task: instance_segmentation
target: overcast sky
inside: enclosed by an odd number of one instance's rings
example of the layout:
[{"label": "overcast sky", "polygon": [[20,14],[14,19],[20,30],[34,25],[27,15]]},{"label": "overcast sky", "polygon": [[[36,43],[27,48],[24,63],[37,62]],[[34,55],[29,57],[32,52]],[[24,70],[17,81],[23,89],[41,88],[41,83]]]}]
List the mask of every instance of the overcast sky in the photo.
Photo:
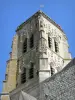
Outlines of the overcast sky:
[{"label": "overcast sky", "polygon": [[68,42],[70,47],[69,51],[71,52],[73,58],[75,55],[75,0],[0,0],[0,93],[2,90],[2,82],[5,78],[6,64],[6,62],[9,58],[9,53],[11,50],[12,39],[15,33],[15,31],[18,25],[19,25],[27,19],[36,12],[41,9],[44,12],[50,17],[58,24],[60,25],[66,34],[67,38],[68,38]]}]

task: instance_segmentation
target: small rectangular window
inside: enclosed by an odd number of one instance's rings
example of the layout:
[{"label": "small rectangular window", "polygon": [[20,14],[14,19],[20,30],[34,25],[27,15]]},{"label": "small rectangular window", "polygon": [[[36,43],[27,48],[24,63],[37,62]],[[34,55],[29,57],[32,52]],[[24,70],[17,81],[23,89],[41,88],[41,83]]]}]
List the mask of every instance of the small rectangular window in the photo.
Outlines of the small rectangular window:
[{"label": "small rectangular window", "polygon": [[31,63],[31,68],[29,70],[29,79],[32,79],[34,76],[34,63]]},{"label": "small rectangular window", "polygon": [[27,50],[27,38],[26,38],[23,44],[23,52],[24,54]]},{"label": "small rectangular window", "polygon": [[58,44],[55,40],[54,42],[55,46],[55,52],[59,52]]},{"label": "small rectangular window", "polygon": [[21,75],[21,83],[25,83],[26,81],[26,68],[24,68],[23,73]]},{"label": "small rectangular window", "polygon": [[52,46],[52,40],[49,36],[48,39],[48,45],[50,49]]}]

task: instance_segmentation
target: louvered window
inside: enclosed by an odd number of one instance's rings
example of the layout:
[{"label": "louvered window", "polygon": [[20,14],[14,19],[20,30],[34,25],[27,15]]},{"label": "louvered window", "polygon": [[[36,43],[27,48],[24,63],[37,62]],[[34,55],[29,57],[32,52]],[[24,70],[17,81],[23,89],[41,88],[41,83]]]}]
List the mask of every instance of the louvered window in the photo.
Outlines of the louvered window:
[{"label": "louvered window", "polygon": [[26,38],[23,44],[23,52],[24,54],[27,50],[27,38]]},{"label": "louvered window", "polygon": [[30,38],[30,48],[33,48],[34,44],[34,38],[33,33]]},{"label": "louvered window", "polygon": [[26,82],[26,68],[24,68],[23,73],[21,75],[21,82],[22,84]]},{"label": "louvered window", "polygon": [[31,63],[31,66],[29,70],[29,79],[32,79],[34,76],[34,63]]},{"label": "louvered window", "polygon": [[48,39],[48,45],[50,49],[52,46],[52,40],[49,36]]},{"label": "louvered window", "polygon": [[55,46],[55,52],[59,52],[58,44],[55,40],[54,42]]}]

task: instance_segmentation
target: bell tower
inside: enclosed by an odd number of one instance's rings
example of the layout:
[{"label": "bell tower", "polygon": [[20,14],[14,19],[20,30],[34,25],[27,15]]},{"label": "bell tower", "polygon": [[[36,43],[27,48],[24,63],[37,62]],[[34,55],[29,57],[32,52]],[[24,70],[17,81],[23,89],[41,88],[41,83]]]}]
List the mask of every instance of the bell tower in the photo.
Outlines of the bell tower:
[{"label": "bell tower", "polygon": [[[31,83],[34,79],[34,82],[37,78],[39,81],[37,82],[41,82],[43,81],[47,78],[51,76],[61,70],[64,66],[66,64],[71,60],[71,56],[68,50],[68,44],[66,36],[63,31],[60,27],[59,25],[58,25],[51,19],[41,11],[39,11],[31,17],[25,22],[18,27],[16,31],[18,36],[18,68],[18,73],[17,86],[19,86],[24,83]],[[64,50],[65,47],[65,52]]]},{"label": "bell tower", "polygon": [[[66,65],[70,62],[72,58],[70,53],[69,52],[69,48],[68,41],[66,35],[60,26],[57,24],[50,18],[44,13],[42,11],[38,11],[32,16],[18,27],[16,31],[16,34],[14,38],[12,47],[12,51],[10,54],[10,59],[7,63],[6,79],[4,83],[3,90],[4,93],[9,93],[10,91],[10,96],[11,100],[16,100],[20,97],[19,94],[24,94],[29,96],[30,95],[34,97],[38,100],[40,95],[40,100],[42,100],[42,95],[41,83],[45,80],[53,75],[63,69],[65,65]],[[4,99],[4,98],[1,100],[8,100],[8,98]],[[27,93],[24,93],[25,92]],[[22,95],[21,96],[22,98]]]}]

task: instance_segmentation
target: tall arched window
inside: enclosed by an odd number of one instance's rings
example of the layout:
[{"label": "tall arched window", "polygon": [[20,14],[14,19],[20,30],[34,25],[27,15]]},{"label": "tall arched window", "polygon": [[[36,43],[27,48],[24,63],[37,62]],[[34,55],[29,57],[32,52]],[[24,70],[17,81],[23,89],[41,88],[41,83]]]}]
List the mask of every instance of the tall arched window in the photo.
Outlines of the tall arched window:
[{"label": "tall arched window", "polygon": [[48,37],[48,45],[50,49],[52,46],[52,41],[51,37]]},{"label": "tall arched window", "polygon": [[34,44],[34,38],[33,33],[30,38],[30,48],[33,48]]},{"label": "tall arched window", "polygon": [[26,68],[24,68],[22,73],[21,76],[21,82],[22,84],[26,82]]},{"label": "tall arched window", "polygon": [[31,63],[29,71],[29,79],[32,79],[34,76],[34,63]]},{"label": "tall arched window", "polygon": [[55,51],[55,52],[59,52],[58,41],[57,43],[54,39]]},{"label": "tall arched window", "polygon": [[26,38],[23,44],[23,52],[24,54],[27,50],[27,38]]}]

